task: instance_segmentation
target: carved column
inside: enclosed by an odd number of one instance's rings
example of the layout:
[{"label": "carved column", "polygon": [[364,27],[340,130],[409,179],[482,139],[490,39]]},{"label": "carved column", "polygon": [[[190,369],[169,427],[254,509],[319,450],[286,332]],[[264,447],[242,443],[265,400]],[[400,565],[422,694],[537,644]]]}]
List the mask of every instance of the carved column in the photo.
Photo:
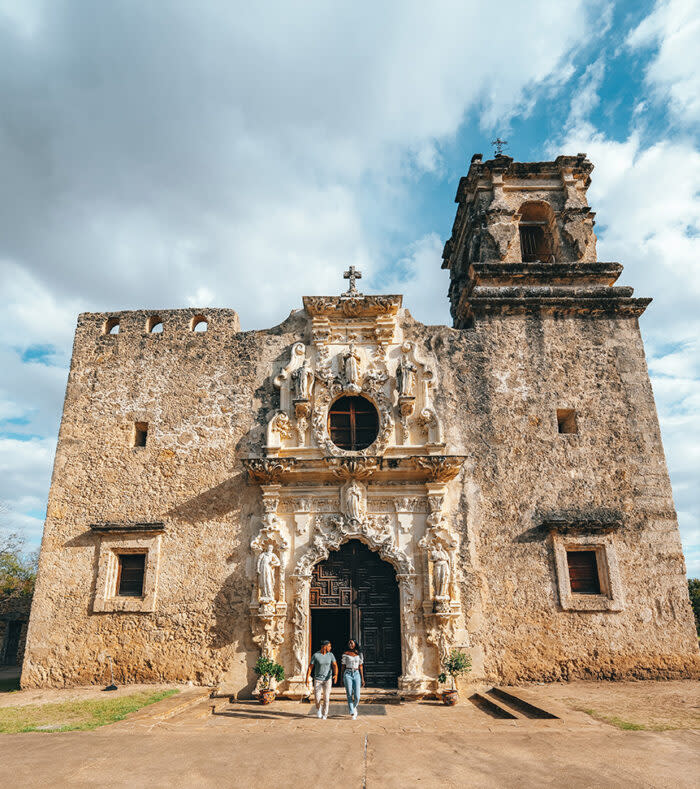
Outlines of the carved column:
[{"label": "carved column", "polygon": [[418,591],[418,576],[414,573],[397,573],[397,580],[399,585],[401,630],[402,662],[403,672],[399,680],[399,686],[401,690],[421,696],[427,688],[426,678],[422,672],[416,612],[416,595]]},{"label": "carved column", "polygon": [[308,690],[305,680],[306,671],[309,659],[309,597],[312,574],[295,575],[295,593],[293,607],[292,623],[293,627],[292,638],[293,673],[289,680],[289,684],[285,695],[292,698],[305,698],[308,694]]}]

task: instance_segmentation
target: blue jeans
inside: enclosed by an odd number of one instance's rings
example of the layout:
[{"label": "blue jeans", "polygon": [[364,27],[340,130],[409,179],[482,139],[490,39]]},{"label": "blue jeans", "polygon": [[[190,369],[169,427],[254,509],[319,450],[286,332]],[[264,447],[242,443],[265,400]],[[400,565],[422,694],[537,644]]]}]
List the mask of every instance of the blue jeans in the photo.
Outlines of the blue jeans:
[{"label": "blue jeans", "polygon": [[343,681],[346,691],[348,706],[351,714],[359,703],[360,698],[361,678],[360,670],[345,670],[343,677]]}]

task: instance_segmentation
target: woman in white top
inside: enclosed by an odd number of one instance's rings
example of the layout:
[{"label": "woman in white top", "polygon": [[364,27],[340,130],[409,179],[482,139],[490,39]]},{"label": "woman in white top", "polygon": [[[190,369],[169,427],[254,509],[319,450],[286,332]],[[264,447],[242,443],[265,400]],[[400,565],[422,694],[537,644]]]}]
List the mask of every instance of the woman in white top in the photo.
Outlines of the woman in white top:
[{"label": "woman in white top", "polygon": [[351,639],[348,643],[348,649],[343,653],[341,661],[343,673],[342,681],[345,686],[349,711],[353,719],[357,718],[357,708],[360,698],[360,687],[365,685],[363,669],[363,657],[359,645],[355,640]]}]

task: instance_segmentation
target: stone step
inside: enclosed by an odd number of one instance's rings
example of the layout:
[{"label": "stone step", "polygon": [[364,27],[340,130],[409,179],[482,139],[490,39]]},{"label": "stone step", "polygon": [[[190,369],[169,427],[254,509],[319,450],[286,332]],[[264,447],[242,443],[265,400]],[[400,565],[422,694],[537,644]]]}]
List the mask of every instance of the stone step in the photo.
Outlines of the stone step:
[{"label": "stone step", "polygon": [[557,715],[551,713],[546,710],[527,701],[509,690],[495,686],[487,692],[489,696],[494,698],[503,704],[528,718],[541,719],[560,719]]},{"label": "stone step", "polygon": [[212,689],[207,687],[198,687],[185,690],[154,704],[146,706],[127,716],[124,721],[133,722],[146,720],[161,721],[172,717],[211,696]]},{"label": "stone step", "polygon": [[488,696],[478,692],[474,692],[468,698],[476,707],[492,717],[502,719],[516,720],[518,716],[496,701]]}]

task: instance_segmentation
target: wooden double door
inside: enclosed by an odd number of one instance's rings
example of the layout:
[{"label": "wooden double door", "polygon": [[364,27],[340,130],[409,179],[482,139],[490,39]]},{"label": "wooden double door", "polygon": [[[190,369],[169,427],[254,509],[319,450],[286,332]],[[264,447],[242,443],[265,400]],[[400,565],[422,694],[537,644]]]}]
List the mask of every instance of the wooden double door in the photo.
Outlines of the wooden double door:
[{"label": "wooden double door", "polygon": [[331,640],[333,652],[339,663],[350,637],[360,643],[363,655],[366,684],[373,687],[396,687],[401,669],[400,621],[398,585],[394,568],[359,541],[353,540],[345,544],[314,568],[310,592],[311,632],[311,650],[316,651],[323,640]]}]

